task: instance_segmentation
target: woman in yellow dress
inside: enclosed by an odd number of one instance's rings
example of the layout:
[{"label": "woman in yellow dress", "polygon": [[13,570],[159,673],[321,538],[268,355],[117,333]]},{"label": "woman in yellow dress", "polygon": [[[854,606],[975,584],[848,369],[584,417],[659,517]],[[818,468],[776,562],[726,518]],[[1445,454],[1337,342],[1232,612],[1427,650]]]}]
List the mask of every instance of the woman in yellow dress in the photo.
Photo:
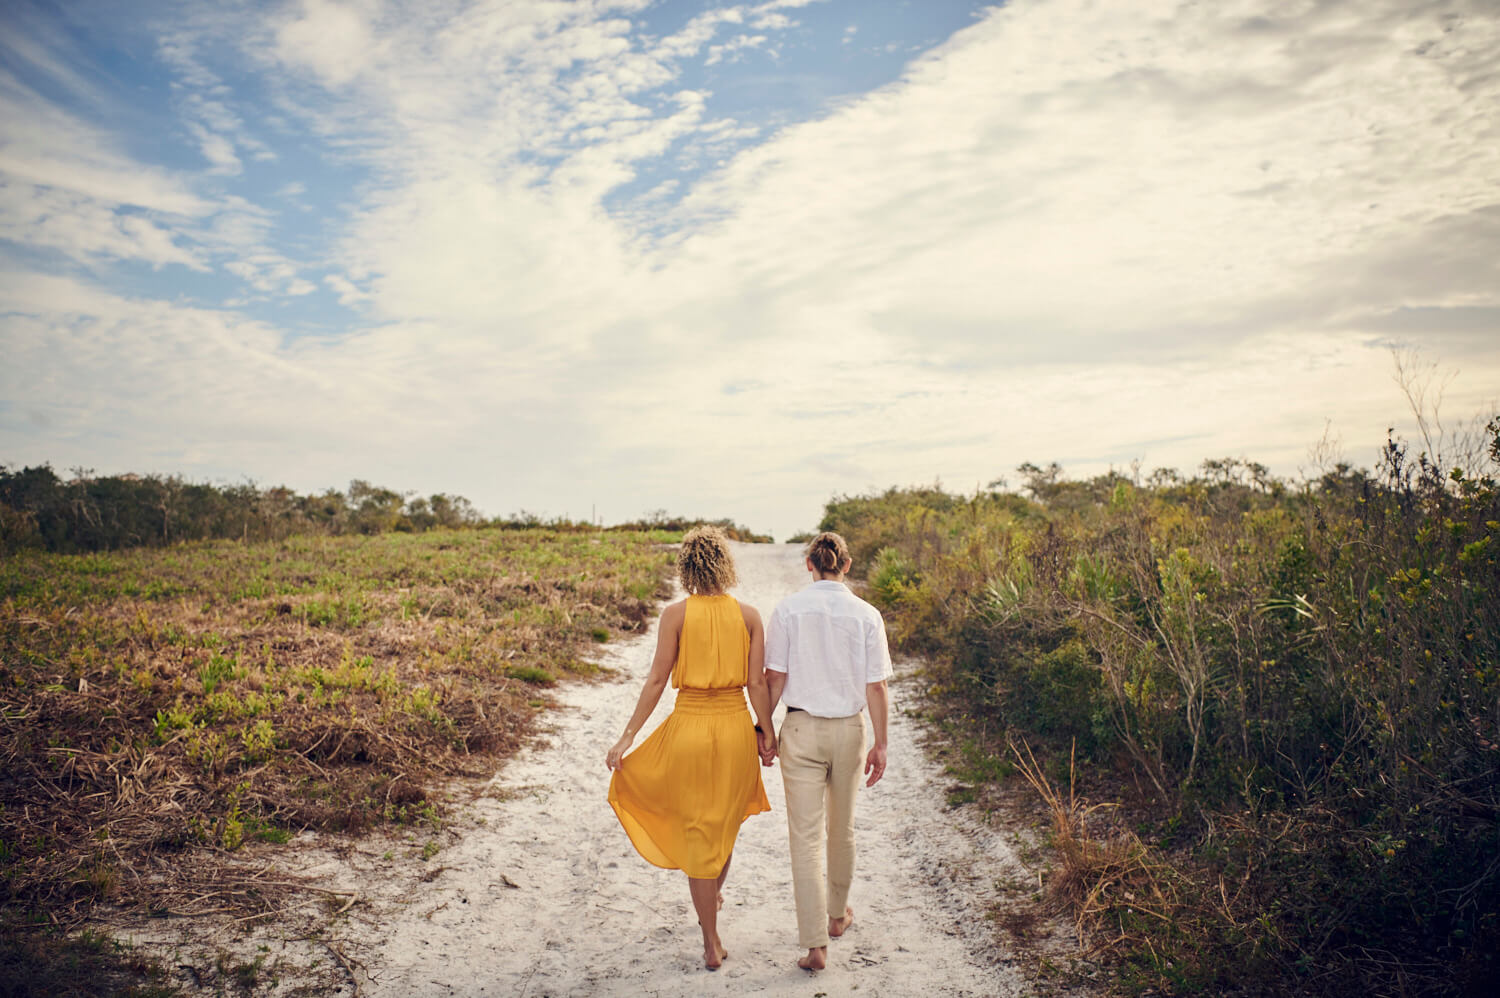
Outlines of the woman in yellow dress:
[{"label": "woman in yellow dress", "polygon": [[[607,754],[606,764],[613,772],[608,799],[635,847],[646,860],[659,867],[684,870],[703,935],[705,967],[715,971],[727,955],[717,932],[717,915],[740,823],[751,815],[770,811],[757,762],[772,758],[776,742],[763,666],[764,632],[759,612],[727,595],[737,579],[727,540],[717,527],[699,527],[686,534],[678,558],[679,577],[689,596],[663,610],[652,666],[624,734]],[[669,680],[678,691],[673,713],[630,756],[625,756],[637,733],[654,710]],[[753,723],[746,705],[746,691],[757,720]]]}]

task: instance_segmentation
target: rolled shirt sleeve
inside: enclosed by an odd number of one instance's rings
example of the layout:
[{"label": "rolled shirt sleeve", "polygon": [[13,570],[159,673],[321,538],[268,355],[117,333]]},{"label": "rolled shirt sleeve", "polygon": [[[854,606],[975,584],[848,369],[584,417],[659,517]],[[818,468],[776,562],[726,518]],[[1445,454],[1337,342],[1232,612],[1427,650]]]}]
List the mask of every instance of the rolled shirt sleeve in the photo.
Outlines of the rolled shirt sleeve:
[{"label": "rolled shirt sleeve", "polygon": [[894,674],[883,618],[877,612],[867,633],[865,652],[867,683],[877,683],[891,678]]},{"label": "rolled shirt sleeve", "polygon": [[787,673],[790,655],[790,638],[787,622],[787,615],[779,605],[772,613],[766,630],[764,668],[776,672]]}]

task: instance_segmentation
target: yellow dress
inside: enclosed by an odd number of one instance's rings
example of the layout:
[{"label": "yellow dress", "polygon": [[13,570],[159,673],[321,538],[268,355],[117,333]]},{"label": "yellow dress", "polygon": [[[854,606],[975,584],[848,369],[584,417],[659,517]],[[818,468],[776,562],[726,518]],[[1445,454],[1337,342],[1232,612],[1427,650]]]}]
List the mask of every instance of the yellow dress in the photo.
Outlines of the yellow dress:
[{"label": "yellow dress", "polygon": [[638,748],[625,757],[611,779],[608,800],[635,847],[648,862],[663,868],[683,870],[690,878],[716,878],[732,852],[743,819],[770,810],[761,777],[754,724],[743,693],[748,676],[749,635],[738,602],[731,596],[689,596],[671,685],[679,690],[673,712]]}]

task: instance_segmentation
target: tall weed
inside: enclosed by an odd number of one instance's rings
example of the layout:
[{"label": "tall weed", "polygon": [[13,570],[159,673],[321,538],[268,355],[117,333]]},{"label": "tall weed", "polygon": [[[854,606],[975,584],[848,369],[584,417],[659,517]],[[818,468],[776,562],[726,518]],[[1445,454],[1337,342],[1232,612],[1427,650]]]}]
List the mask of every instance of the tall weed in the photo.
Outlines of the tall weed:
[{"label": "tall weed", "polygon": [[[1157,871],[1170,858],[1175,903],[1193,916],[1172,925],[1153,917],[1121,929],[1124,908],[1112,909],[1119,951],[1140,988],[1351,994],[1409,992],[1459,995],[1500,966],[1500,589],[1500,425],[1494,421],[1484,462],[1461,469],[1440,468],[1391,439],[1374,472],[1339,466],[1313,481],[1283,482],[1243,460],[1206,461],[1200,474],[1067,481],[1056,468],[1022,467],[1026,496],[993,491],[962,497],[924,488],[831,500],[821,527],[844,532],[898,644],[931,656],[934,692],[978,731],[1008,731],[1056,757],[1075,744],[1096,787],[1126,803],[1142,829],[1140,865]],[[1066,861],[1086,872],[1115,846]],[[1107,896],[1080,888],[1088,908]]]}]

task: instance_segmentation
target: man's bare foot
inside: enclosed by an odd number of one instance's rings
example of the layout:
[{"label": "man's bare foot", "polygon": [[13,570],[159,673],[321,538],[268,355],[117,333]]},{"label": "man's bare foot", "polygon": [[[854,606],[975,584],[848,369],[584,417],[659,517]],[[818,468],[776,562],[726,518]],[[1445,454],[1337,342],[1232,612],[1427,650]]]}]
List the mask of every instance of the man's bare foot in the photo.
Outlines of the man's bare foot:
[{"label": "man's bare foot", "polygon": [[721,943],[716,943],[713,947],[705,950],[704,958],[706,969],[713,971],[717,970],[722,965],[722,961],[728,958],[729,954],[724,948]]},{"label": "man's bare foot", "polygon": [[854,914],[851,908],[846,906],[846,910],[844,916],[840,918],[835,918],[829,917],[828,934],[833,938],[841,937],[847,930],[854,920]]},{"label": "man's bare foot", "polygon": [[797,961],[798,967],[810,972],[826,969],[826,946],[809,949],[807,956]]}]

